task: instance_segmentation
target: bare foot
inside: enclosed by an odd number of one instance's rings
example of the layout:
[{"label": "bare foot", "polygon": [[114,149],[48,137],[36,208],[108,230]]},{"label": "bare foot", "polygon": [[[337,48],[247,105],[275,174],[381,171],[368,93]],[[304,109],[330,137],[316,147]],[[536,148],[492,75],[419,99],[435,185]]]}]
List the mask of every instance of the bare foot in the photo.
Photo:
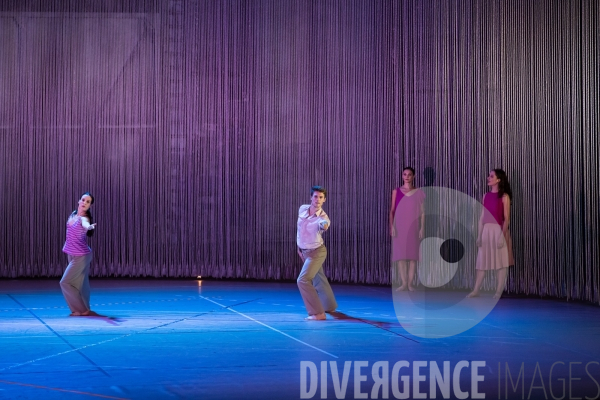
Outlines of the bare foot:
[{"label": "bare foot", "polygon": [[305,318],[305,320],[311,321],[316,320],[325,320],[326,318],[326,314],[324,313],[320,313],[322,314],[311,315]]},{"label": "bare foot", "polygon": [[404,291],[408,288],[404,285],[399,287],[395,290],[398,291]]},{"label": "bare foot", "polygon": [[408,290],[412,292],[416,291],[415,290],[415,288],[411,285],[409,285]]},{"label": "bare foot", "polygon": [[493,299],[500,299],[502,295],[502,292],[497,293],[499,292],[496,293],[494,294]]},{"label": "bare foot", "polygon": [[89,310],[83,313],[80,314],[83,316],[96,316],[100,315],[95,312],[91,310]]},{"label": "bare foot", "polygon": [[73,312],[68,316],[81,316],[82,314],[78,312]]},{"label": "bare foot", "polygon": [[474,291],[470,293],[465,297],[470,298],[479,297],[479,292],[476,292]]}]

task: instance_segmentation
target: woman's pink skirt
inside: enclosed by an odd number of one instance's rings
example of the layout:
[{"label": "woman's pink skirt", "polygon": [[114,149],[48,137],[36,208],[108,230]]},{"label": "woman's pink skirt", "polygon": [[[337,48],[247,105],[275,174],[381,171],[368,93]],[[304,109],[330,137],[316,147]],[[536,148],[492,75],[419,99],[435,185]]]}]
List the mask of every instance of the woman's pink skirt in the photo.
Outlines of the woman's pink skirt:
[{"label": "woman's pink skirt", "polygon": [[[484,225],[481,240],[481,247],[479,247],[476,264],[476,270],[495,270],[508,267],[514,265],[514,261],[512,249],[512,242],[509,230],[503,238],[502,229],[500,225],[491,223]],[[499,241],[503,244],[502,247],[498,248]]]}]

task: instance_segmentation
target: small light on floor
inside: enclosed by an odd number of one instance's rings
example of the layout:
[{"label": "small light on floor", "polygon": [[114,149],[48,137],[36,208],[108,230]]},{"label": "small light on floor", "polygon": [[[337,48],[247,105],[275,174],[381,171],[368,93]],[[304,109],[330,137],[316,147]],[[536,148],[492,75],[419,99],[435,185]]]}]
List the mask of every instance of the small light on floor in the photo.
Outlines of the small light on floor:
[{"label": "small light on floor", "polygon": [[201,279],[202,277],[201,276],[197,276],[197,279]]}]

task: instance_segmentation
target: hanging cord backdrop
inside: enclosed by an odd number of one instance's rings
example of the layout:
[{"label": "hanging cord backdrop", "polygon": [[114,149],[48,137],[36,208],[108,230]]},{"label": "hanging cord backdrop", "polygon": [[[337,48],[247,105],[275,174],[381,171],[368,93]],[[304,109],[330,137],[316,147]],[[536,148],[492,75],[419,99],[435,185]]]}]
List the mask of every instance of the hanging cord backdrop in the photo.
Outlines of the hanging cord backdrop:
[{"label": "hanging cord backdrop", "polygon": [[[416,186],[440,186],[454,189],[482,201],[489,169],[504,168],[513,186],[511,226],[516,264],[509,272],[507,291],[599,302],[599,202],[598,83],[600,7],[596,1],[378,1],[180,0],[81,2],[13,0],[0,4],[0,97],[0,188],[0,277],[59,277],[67,262],[61,250],[66,220],[83,191],[95,194],[92,276],[295,279],[301,266],[295,248],[297,207],[309,201],[310,187],[316,183],[329,189],[325,208],[333,223],[325,236],[329,254],[324,270],[334,282],[388,284],[392,281],[388,224],[391,190],[401,185],[401,169],[408,164],[416,169]],[[450,283],[465,290],[473,287],[474,263],[468,263]],[[453,232],[426,221],[428,231]],[[495,283],[488,279],[483,288],[491,289]]]}]

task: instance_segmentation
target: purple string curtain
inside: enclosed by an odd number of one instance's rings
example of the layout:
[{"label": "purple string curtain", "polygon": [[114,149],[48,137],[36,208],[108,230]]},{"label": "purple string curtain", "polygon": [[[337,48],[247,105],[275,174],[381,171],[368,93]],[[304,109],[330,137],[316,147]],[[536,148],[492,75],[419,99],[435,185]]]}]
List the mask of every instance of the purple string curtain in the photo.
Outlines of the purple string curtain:
[{"label": "purple string curtain", "polygon": [[[486,190],[485,178],[490,168],[505,168],[513,185],[512,228],[516,265],[509,273],[508,291],[599,302],[598,174],[598,71],[600,8],[596,1],[321,1],[212,1],[14,1],[0,4],[0,97],[0,186],[0,277],[60,276],[66,263],[62,248],[66,219],[82,192],[89,190],[97,197],[92,210],[99,228],[91,242],[95,254],[91,276],[218,277],[270,279],[295,279],[301,265],[295,251],[295,223],[299,205],[308,202],[310,185],[321,184],[330,190],[324,207],[333,221],[326,238],[329,252],[326,271],[333,281],[388,284],[392,278],[387,220],[391,190],[400,184],[401,166],[412,165],[417,171],[417,184],[450,187],[480,199]],[[467,266],[451,283],[456,289],[473,287],[475,253],[469,252]],[[490,276],[484,287],[494,287]]]}]

